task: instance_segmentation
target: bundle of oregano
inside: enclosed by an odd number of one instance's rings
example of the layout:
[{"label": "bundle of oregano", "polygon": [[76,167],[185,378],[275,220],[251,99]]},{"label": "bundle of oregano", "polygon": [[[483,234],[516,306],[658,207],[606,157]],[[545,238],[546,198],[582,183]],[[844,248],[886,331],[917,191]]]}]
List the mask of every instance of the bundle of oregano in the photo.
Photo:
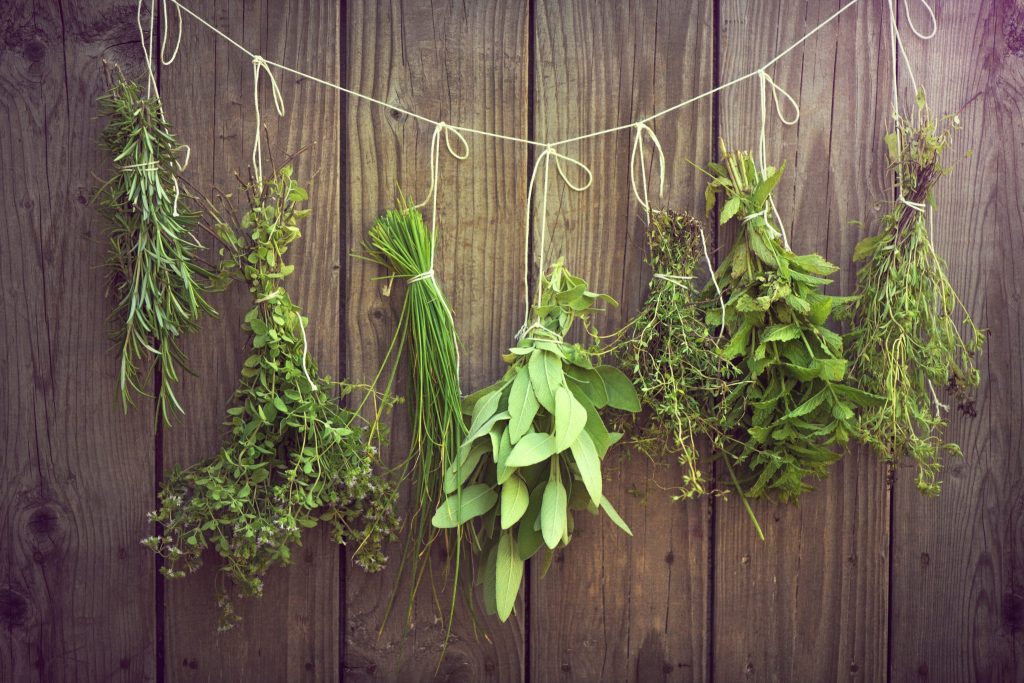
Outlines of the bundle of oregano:
[{"label": "bundle of oregano", "polygon": [[[315,363],[305,352],[305,322],[282,282],[294,269],[283,260],[289,244],[300,236],[298,222],[309,213],[296,205],[308,197],[286,165],[268,180],[246,187],[250,208],[236,226],[231,214],[216,227],[223,240],[238,250],[237,267],[253,295],[254,305],[244,318],[243,330],[250,335],[252,353],[244,362],[241,381],[227,412],[230,433],[217,456],[189,468],[172,472],[160,488],[160,509],[150,516],[161,528],[143,543],[165,558],[163,575],[178,578],[199,568],[204,549],[211,547],[223,561],[222,571],[242,595],[261,595],[264,575],[273,564],[288,564],[292,545],[300,544],[302,530],[326,522],[337,543],[352,545],[355,561],[367,571],[378,571],[386,561],[382,544],[394,538],[398,524],[393,486],[373,473],[380,434],[376,420],[365,426],[357,412],[341,408],[331,390],[337,386],[343,396],[353,388],[318,376]],[[236,620],[226,586],[221,592],[222,628],[229,628]]]},{"label": "bundle of oregano", "polygon": [[503,357],[510,367],[500,381],[466,398],[462,406],[471,423],[455,460],[445,469],[443,483],[446,497],[434,513],[433,524],[439,529],[459,528],[472,522],[469,540],[481,558],[476,579],[483,584],[484,608],[504,621],[510,616],[523,578],[524,562],[546,546],[548,564],[553,550],[569,544],[574,525],[572,510],[604,511],[622,530],[632,533],[603,494],[601,462],[607,451],[622,435],[608,431],[599,411],[608,408],[637,412],[640,408],[632,383],[617,369],[592,362],[596,349],[563,341],[577,320],[595,343],[598,338],[588,322],[601,301],[615,303],[610,297],[588,291],[585,281],[572,276],[559,261],[541,283],[542,295],[522,340]]},{"label": "bundle of oregano", "polygon": [[653,213],[647,231],[649,246],[648,262],[654,273],[647,296],[639,312],[624,329],[615,351],[619,364],[631,372],[643,411],[636,419],[633,443],[647,455],[658,456],[667,448],[676,453],[683,468],[683,478],[677,498],[689,498],[708,493],[707,484],[699,464],[698,437],[708,437],[717,446],[726,436],[722,427],[721,400],[728,390],[728,379],[736,370],[721,356],[716,333],[710,330],[704,316],[704,301],[694,282],[702,256],[701,223],[690,215],[663,211]]},{"label": "bundle of oregano", "polygon": [[[774,494],[784,501],[792,501],[810,488],[807,479],[824,477],[830,464],[840,456],[834,447],[844,445],[856,430],[855,407],[871,403],[870,395],[846,383],[847,362],[844,358],[842,337],[825,327],[837,298],[822,293],[822,287],[831,282],[826,276],[837,269],[818,254],[797,255],[784,245],[769,203],[770,195],[785,167],[759,172],[750,153],[726,151],[723,145],[721,162],[708,165],[707,205],[709,212],[719,194],[725,199],[719,216],[722,225],[734,220],[738,228],[737,240],[716,273],[725,297],[725,325],[727,340],[721,354],[739,368],[740,379],[724,398],[724,423],[732,429],[734,441],[727,442],[724,459],[736,486],[745,498]],[[718,328],[722,315],[718,306],[708,306],[707,325]]]},{"label": "bundle of oregano", "polygon": [[[943,452],[960,456],[960,448],[941,437],[946,424],[939,391],[951,392],[962,413],[973,416],[975,409],[971,396],[981,380],[976,361],[986,336],[975,324],[948,280],[945,263],[935,250],[929,230],[929,213],[934,204],[933,189],[938,179],[950,172],[939,160],[958,125],[956,117],[932,118],[922,93],[918,94],[916,114],[912,120],[897,115],[895,130],[886,137],[897,198],[881,218],[879,233],[859,242],[853,258],[864,263],[858,272],[858,290],[849,311],[854,325],[847,338],[853,360],[854,377],[863,390],[880,395],[883,401],[865,410],[861,418],[865,440],[887,461],[895,464],[908,457],[918,465],[917,486],[922,493],[937,494],[940,489],[939,474]],[[954,318],[962,311],[962,334]]]},{"label": "bundle of oregano", "polygon": [[[440,536],[430,523],[430,514],[444,498],[443,474],[453,461],[466,432],[461,410],[458,343],[450,307],[434,276],[433,261],[435,235],[428,230],[419,211],[404,205],[381,216],[370,229],[365,244],[365,258],[389,270],[389,279],[405,280],[405,297],[395,334],[381,368],[382,373],[391,359],[398,359],[406,348],[410,371],[407,400],[411,432],[409,453],[401,467],[402,479],[410,478],[413,494],[406,526],[408,534],[400,572],[410,572],[413,582],[407,617],[411,619],[415,595],[426,568],[430,547]],[[392,372],[385,391],[390,394],[397,364],[392,362]],[[445,538],[446,547],[458,547],[458,540]]]},{"label": "bundle of oregano", "polygon": [[196,252],[201,247],[194,236],[201,216],[193,209],[191,199],[177,181],[179,146],[166,120],[159,97],[143,97],[139,85],[116,75],[108,91],[99,100],[102,114],[109,119],[103,133],[103,147],[111,154],[115,167],[114,175],[101,186],[96,201],[107,222],[106,232],[110,243],[107,292],[116,304],[110,318],[116,324],[111,334],[120,353],[119,385],[125,410],[133,401],[133,394],[148,395],[155,367],[160,369],[159,411],[167,423],[171,409],[184,412],[173,391],[186,360],[177,338],[196,329],[201,315],[216,314],[203,298],[210,287],[210,273],[198,262]]}]

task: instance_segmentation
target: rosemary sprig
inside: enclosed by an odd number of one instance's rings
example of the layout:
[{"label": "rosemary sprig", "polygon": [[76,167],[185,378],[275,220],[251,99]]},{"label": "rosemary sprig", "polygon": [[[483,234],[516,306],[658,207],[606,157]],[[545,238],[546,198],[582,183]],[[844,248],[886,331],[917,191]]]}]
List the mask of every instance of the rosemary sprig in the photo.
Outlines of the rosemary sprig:
[{"label": "rosemary sprig", "polygon": [[102,114],[109,119],[102,136],[103,147],[111,154],[115,167],[114,175],[101,186],[95,201],[106,220],[109,245],[107,294],[115,302],[111,318],[115,326],[111,334],[120,353],[119,386],[125,411],[134,401],[133,394],[147,395],[154,368],[160,368],[161,380],[157,400],[161,416],[169,423],[171,410],[184,412],[173,390],[182,369],[188,369],[178,337],[196,330],[201,316],[216,314],[204,298],[210,287],[210,273],[198,262],[196,252],[201,248],[194,234],[200,219],[183,187],[177,181],[179,146],[166,120],[159,98],[142,96],[139,85],[117,75],[108,92],[98,99]]},{"label": "rosemary sprig", "polygon": [[[976,412],[971,395],[981,381],[976,358],[983,348],[986,333],[977,327],[948,280],[945,262],[937,253],[931,239],[929,220],[935,203],[933,192],[936,182],[951,170],[940,162],[959,124],[953,115],[934,120],[921,91],[913,119],[896,116],[895,130],[886,137],[892,170],[896,178],[895,199],[881,219],[879,233],[863,240],[855,249],[853,260],[863,262],[858,272],[856,297],[846,313],[854,320],[847,338],[853,360],[853,374],[862,390],[881,395],[882,402],[862,413],[863,438],[885,460],[894,464],[908,458],[918,465],[917,486],[922,493],[939,494],[942,454],[962,455],[959,445],[943,440],[947,407],[940,401],[940,393],[951,393],[962,413],[973,416]],[[960,312],[963,333],[955,320]]]},{"label": "rosemary sprig", "polygon": [[[308,197],[286,165],[271,178],[245,188],[251,206],[238,225],[229,224],[237,214],[233,209],[216,227],[222,239],[234,248],[239,275],[248,283],[254,304],[244,319],[243,330],[250,336],[251,354],[244,363],[240,381],[227,412],[230,432],[221,451],[213,458],[183,470],[172,471],[160,490],[160,508],[150,516],[161,528],[143,543],[165,558],[162,574],[175,579],[199,568],[204,548],[212,548],[222,560],[222,577],[234,585],[240,595],[257,596],[263,592],[263,576],[272,565],[289,563],[292,546],[300,543],[302,530],[326,522],[338,544],[352,544],[355,562],[368,571],[380,570],[386,560],[383,544],[394,539],[398,525],[393,486],[372,471],[378,460],[377,448],[383,435],[376,417],[364,424],[357,412],[339,407],[333,388],[344,396],[356,387],[318,376],[315,361],[305,353],[305,320],[282,284],[294,268],[283,260],[289,244],[300,236],[298,224],[309,212],[296,206]],[[226,585],[218,598],[222,609],[221,628],[230,628],[237,620]]]}]

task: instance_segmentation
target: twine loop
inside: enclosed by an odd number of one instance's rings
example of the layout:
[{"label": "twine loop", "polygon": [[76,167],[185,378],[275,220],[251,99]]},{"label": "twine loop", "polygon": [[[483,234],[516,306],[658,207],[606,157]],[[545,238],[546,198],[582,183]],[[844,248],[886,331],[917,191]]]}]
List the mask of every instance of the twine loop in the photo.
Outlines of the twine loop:
[{"label": "twine loop", "polygon": [[[644,137],[648,139],[653,146],[657,154],[659,185],[659,197],[663,196],[665,180],[665,155],[659,138],[650,126],[644,122],[637,122],[634,126],[635,131],[630,159],[630,177],[633,193],[637,201],[646,213],[648,224],[650,220],[651,210],[649,198],[649,184],[644,151]],[[636,162],[639,155],[643,194],[639,191],[636,174]]]},{"label": "twine loop", "polygon": [[[767,90],[770,85],[777,116],[782,123],[787,126],[795,125],[799,121],[800,115],[800,107],[794,98],[784,88],[774,81],[764,68],[757,71],[759,82],[759,96],[760,126],[758,148],[759,164],[762,177],[767,171],[767,145],[766,138],[767,116]],[[773,197],[770,194],[767,200],[768,206],[778,225],[784,247],[790,249],[787,233]],[[783,100],[787,101],[795,112],[792,118],[787,118],[783,110]]]},{"label": "twine loop", "polygon": [[[525,310],[523,325],[517,333],[517,338],[521,339],[525,335],[529,325],[530,305],[529,277],[530,273],[529,250],[531,239],[530,221],[532,202],[538,176],[543,170],[543,188],[541,192],[539,220],[540,227],[538,268],[543,275],[545,259],[547,208],[550,181],[550,167],[553,160],[557,172],[566,186],[574,192],[584,192],[593,185],[593,172],[585,163],[558,151],[555,144],[547,144],[537,156],[529,181],[525,208],[524,231],[524,288]],[[575,167],[583,176],[580,182],[573,182],[568,173],[568,167]],[[539,305],[541,291],[538,287],[537,300]]]},{"label": "twine loop", "polygon": [[272,98],[278,116],[285,116],[285,107],[282,95],[277,81],[269,67],[272,63],[257,54],[252,56],[253,76],[253,86],[255,113],[255,134],[252,152],[252,163],[258,184],[263,182],[261,131],[262,125],[259,84],[261,72],[265,72],[271,84]]}]

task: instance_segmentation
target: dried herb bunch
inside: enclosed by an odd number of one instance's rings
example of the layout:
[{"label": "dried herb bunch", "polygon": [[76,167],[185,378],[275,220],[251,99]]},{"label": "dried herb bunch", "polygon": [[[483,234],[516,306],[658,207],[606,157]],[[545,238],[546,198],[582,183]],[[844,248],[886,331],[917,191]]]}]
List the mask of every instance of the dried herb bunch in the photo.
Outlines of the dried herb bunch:
[{"label": "dried herb bunch", "polygon": [[[377,421],[363,422],[357,413],[338,406],[336,393],[347,394],[354,388],[317,375],[315,362],[304,354],[305,322],[282,283],[294,268],[283,260],[289,245],[300,236],[298,222],[309,213],[297,205],[308,197],[287,166],[262,183],[246,186],[250,208],[239,221],[233,208],[225,210],[216,231],[237,255],[236,267],[252,293],[254,305],[244,318],[243,329],[250,337],[252,353],[246,360],[228,414],[226,443],[215,457],[189,468],[172,472],[160,489],[160,508],[150,516],[161,527],[143,542],[166,560],[161,572],[168,577],[181,577],[198,569],[204,549],[211,546],[221,559],[223,573],[244,597],[261,595],[264,575],[273,564],[287,564],[303,530],[326,522],[336,542],[352,546],[355,562],[368,571],[378,571],[386,561],[382,545],[395,538],[398,525],[393,487],[373,472],[381,433]],[[221,591],[222,628],[228,628],[236,621],[226,584]]]},{"label": "dried herb bunch", "polygon": [[[466,431],[462,415],[456,330],[448,303],[433,274],[434,234],[427,228],[419,211],[405,206],[403,201],[400,207],[381,216],[370,229],[364,246],[366,258],[389,271],[387,278],[405,280],[405,294],[398,324],[380,372],[406,350],[410,373],[406,399],[410,423],[410,451],[400,468],[402,480],[411,479],[412,492],[406,546],[403,554],[401,573],[409,572],[413,580],[407,616],[411,621],[416,593],[428,564],[429,549],[442,535],[430,525],[430,514],[444,498],[443,473],[453,461]],[[390,393],[398,363],[391,363],[392,370],[385,392]],[[444,538],[445,547],[450,549],[459,545],[456,539]],[[391,601],[397,596],[397,584]]]},{"label": "dried herb bunch", "polygon": [[[796,255],[784,243],[771,211],[770,194],[782,175],[783,167],[759,172],[749,152],[728,152],[723,146],[721,163],[709,164],[706,197],[709,211],[720,194],[724,200],[719,222],[735,221],[738,231],[736,242],[716,273],[725,297],[725,326],[728,340],[721,350],[724,358],[737,364],[741,379],[725,397],[724,416],[735,440],[726,443],[725,462],[742,495],[755,498],[771,494],[790,502],[809,489],[808,478],[822,478],[839,455],[835,447],[845,445],[857,428],[855,408],[870,402],[872,396],[847,384],[842,337],[825,327],[837,299],[821,292],[836,267],[817,254]],[[707,325],[717,328],[722,319],[719,307],[708,307]]]},{"label": "dried herb bunch", "polygon": [[202,315],[216,315],[204,298],[210,287],[208,271],[200,264],[196,252],[201,248],[194,235],[201,217],[192,207],[192,200],[176,180],[181,149],[166,119],[159,98],[143,96],[139,85],[117,74],[107,92],[98,99],[102,114],[109,119],[102,136],[103,146],[112,156],[116,172],[101,186],[95,201],[106,221],[109,244],[107,295],[114,301],[112,337],[120,353],[119,385],[125,410],[134,402],[134,394],[148,395],[155,367],[161,372],[158,406],[163,419],[168,422],[171,409],[184,412],[173,391],[187,360],[177,338],[196,329]]},{"label": "dried herb bunch", "polygon": [[706,324],[704,308],[706,303],[694,283],[702,257],[701,222],[690,215],[671,212],[653,212],[647,231],[649,246],[648,262],[654,273],[646,300],[638,313],[623,330],[623,335],[614,348],[620,366],[630,371],[644,412],[636,418],[633,442],[642,452],[658,456],[668,447],[675,451],[683,468],[683,479],[677,497],[689,498],[708,493],[707,484],[699,466],[698,437],[705,436],[718,444],[725,436],[722,428],[721,401],[728,389],[727,378],[735,374],[735,369],[721,356],[716,335]]},{"label": "dried herb bunch", "polygon": [[881,218],[879,233],[859,242],[853,257],[864,264],[859,268],[856,298],[848,309],[854,325],[847,338],[859,387],[882,397],[881,403],[862,413],[865,440],[887,461],[895,464],[909,457],[918,465],[917,486],[926,495],[940,492],[939,476],[943,452],[961,456],[960,447],[943,439],[946,406],[940,402],[939,392],[950,392],[963,414],[975,415],[972,395],[981,380],[976,361],[987,336],[975,324],[947,278],[945,261],[938,255],[931,240],[929,221],[934,202],[933,189],[938,180],[950,171],[940,160],[959,124],[954,116],[933,119],[921,92],[913,119],[896,116],[895,130],[886,137],[898,198]]},{"label": "dried herb bunch", "polygon": [[[467,527],[472,550],[478,555],[477,582],[483,585],[484,609],[505,621],[511,613],[523,578],[524,563],[545,546],[547,568],[555,550],[569,544],[574,526],[573,510],[603,511],[624,531],[632,533],[603,494],[601,464],[606,452],[622,435],[608,431],[600,413],[607,408],[636,412],[641,408],[631,382],[617,368],[594,363],[598,337],[590,325],[590,316],[601,310],[599,302],[615,303],[609,296],[589,291],[584,281],[571,275],[559,261],[541,283],[542,295],[522,340],[503,357],[510,367],[500,381],[466,398],[462,406],[471,423],[456,460],[444,472],[444,498],[433,518],[434,527],[443,529]],[[578,321],[595,346],[566,343],[564,338]]]}]

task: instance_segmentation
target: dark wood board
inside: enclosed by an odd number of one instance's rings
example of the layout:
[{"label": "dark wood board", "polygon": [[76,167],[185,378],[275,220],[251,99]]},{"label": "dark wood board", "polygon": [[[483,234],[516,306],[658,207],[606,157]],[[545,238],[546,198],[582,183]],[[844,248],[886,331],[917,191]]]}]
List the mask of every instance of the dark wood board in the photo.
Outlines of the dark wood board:
[{"label": "dark wood board", "polygon": [[[962,446],[964,459],[946,463],[941,496],[932,500],[919,496],[912,468],[898,470],[894,487],[890,678],[894,681],[1015,681],[1024,678],[1024,584],[1020,572],[1024,553],[1024,475],[1020,434],[1024,392],[1021,356],[1021,260],[1024,256],[1024,194],[1021,190],[1024,165],[1024,7],[1018,2],[947,3],[939,6],[939,33],[926,44],[914,38],[901,17],[910,63],[936,114],[959,113],[963,127],[947,161],[957,161],[955,171],[936,188],[935,231],[938,252],[948,261],[951,282],[976,321],[992,331],[982,362],[982,385],[975,419],[953,415],[948,436]],[[927,18],[912,6],[916,26],[927,30]]]},{"label": "dark wood board", "polygon": [[[217,633],[216,556],[210,552],[207,565],[197,575],[167,582],[163,610],[166,635],[165,671],[169,680],[337,680],[339,673],[339,549],[322,529],[305,533],[303,547],[293,552],[293,565],[268,572],[263,597],[235,601],[242,621],[228,632]],[[287,112],[281,120],[274,110],[269,77],[260,75],[261,114],[266,128],[263,165],[266,174],[288,154],[309,147],[296,161],[296,178],[310,190],[311,215],[302,226],[303,234],[286,256],[297,268],[286,284],[293,299],[309,318],[309,348],[323,373],[337,374],[340,360],[339,335],[341,236],[338,229],[340,194],[339,94],[311,82],[274,70]],[[186,16],[184,43],[178,60],[161,70],[162,91],[172,121],[193,150],[188,178],[205,192],[213,185],[229,193],[238,188],[234,172],[248,173],[255,130],[252,63],[247,57]],[[248,352],[240,324],[252,301],[245,285],[239,284],[214,300],[221,317],[205,324],[201,335],[189,341],[197,376],[183,381],[182,395],[189,415],[164,433],[162,460],[165,468],[188,465],[216,455],[224,434],[225,407],[238,382],[241,363]],[[248,48],[272,59],[333,81],[341,77],[338,3],[292,0],[283,4],[260,1],[210,2],[189,3],[191,7]]]},{"label": "dark wood board", "polygon": [[[355,89],[432,118],[516,135],[527,129],[528,14],[524,3],[395,2],[349,2],[347,34],[347,82]],[[504,368],[501,359],[521,321],[521,283],[526,151],[524,146],[470,135],[468,160],[454,160],[442,145],[435,268],[440,285],[450,300],[462,343],[462,389],[467,393],[497,380]],[[420,590],[410,629],[406,624],[409,578],[402,584],[392,616],[378,636],[395,583],[402,549],[400,542],[391,549],[392,565],[379,575],[367,575],[350,563],[346,563],[346,680],[425,681],[437,678],[456,681],[517,681],[523,677],[524,644],[522,611],[503,625],[484,617],[475,636],[470,615],[460,603],[445,660],[437,667],[445,634],[432,603],[428,577]],[[344,222],[348,249],[357,251],[375,217],[394,206],[399,191],[421,202],[430,183],[429,152],[433,126],[360,102],[350,101],[346,121],[347,197]],[[396,282],[389,298],[382,295],[381,268],[351,258],[347,263],[348,296],[344,318],[347,371],[354,382],[370,382],[390,341],[401,309],[404,287]],[[392,417],[393,438],[386,457],[398,464],[408,451],[407,415],[400,405]],[[405,364],[399,370],[399,387],[405,387]],[[434,570],[439,591],[446,579]],[[447,607],[450,594],[444,592],[439,599]]]},{"label": "dark wood board", "polygon": [[[704,680],[707,676],[709,564],[708,509],[706,501],[674,502],[670,495],[682,476],[670,455],[656,462],[620,447],[605,457],[606,494],[634,531],[630,539],[603,515],[577,514],[578,525],[570,546],[557,556],[549,573],[541,578],[540,560],[531,561],[530,628],[530,671],[532,681],[596,681]],[[711,3],[635,2],[537,2],[535,8],[534,137],[551,141],[631,121],[711,88],[713,75],[713,20]],[[586,279],[592,290],[610,293],[622,306],[595,321],[602,332],[613,332],[637,310],[650,273],[641,265],[645,239],[640,207],[632,198],[629,171],[633,130],[569,145],[558,149],[591,167],[595,185],[581,194],[567,189],[552,171],[544,269],[562,256],[571,272]],[[698,176],[687,162],[706,163],[713,139],[710,98],[651,124],[667,150],[666,195],[653,203],[696,212],[702,207]],[[534,258],[539,258],[541,233],[539,213],[533,219]],[[650,164],[654,150],[647,145],[646,158]]]},{"label": "dark wood board", "polygon": [[[752,506],[768,538],[761,543],[737,496],[715,502],[713,671],[718,680],[879,680],[885,676],[887,615],[889,510],[884,467],[864,451],[857,448],[831,469],[830,476],[792,507],[760,502]],[[888,106],[888,60],[883,40],[885,20],[876,3],[861,3],[767,71],[803,108],[798,124],[787,128],[778,120],[769,90],[767,130],[768,164],[778,166],[785,160],[788,169],[774,195],[795,252],[819,252],[842,268],[830,293],[849,293],[853,287],[852,251],[861,234],[849,221],[869,219],[875,202],[887,191],[882,131]],[[720,4],[721,80],[725,82],[759,67],[828,17],[841,3],[746,2],[725,0]],[[730,146],[756,151],[760,126],[758,80],[754,78],[720,94],[721,134]],[[736,229],[731,224],[720,229],[721,243],[730,246]]]},{"label": "dark wood board", "polygon": [[138,542],[148,533],[145,517],[153,496],[154,402],[143,397],[126,416],[122,411],[117,381],[117,356],[106,319],[113,305],[104,297],[106,244],[101,221],[90,202],[102,176],[110,174],[111,160],[98,148],[103,122],[97,118],[95,100],[106,88],[101,59],[117,60],[130,74],[141,75],[141,53],[135,40],[134,2],[19,2],[0,5],[0,203],[2,310],[0,358],[0,394],[3,398],[0,440],[4,447],[0,504],[0,681],[152,680],[155,676],[154,560]]}]

